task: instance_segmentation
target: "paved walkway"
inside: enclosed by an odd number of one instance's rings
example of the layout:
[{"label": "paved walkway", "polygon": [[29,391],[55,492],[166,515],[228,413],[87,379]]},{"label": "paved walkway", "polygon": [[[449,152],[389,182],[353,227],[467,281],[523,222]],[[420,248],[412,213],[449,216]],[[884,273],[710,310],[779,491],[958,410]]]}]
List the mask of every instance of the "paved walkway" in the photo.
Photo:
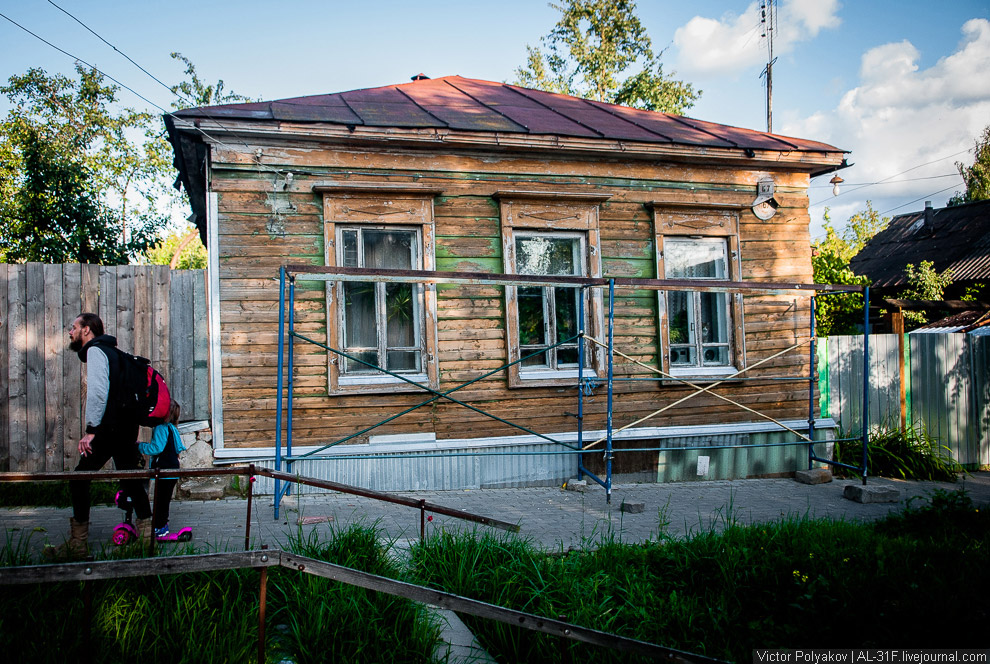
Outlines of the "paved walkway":
[{"label": "paved walkway", "polygon": [[[855,520],[875,519],[902,508],[910,497],[931,494],[937,487],[949,491],[965,489],[976,504],[990,504],[990,472],[978,472],[952,483],[920,482],[870,478],[869,485],[896,487],[902,499],[896,503],[859,503],[843,498],[844,487],[860,481],[838,479],[822,485],[803,485],[791,479],[708,481],[661,484],[623,484],[614,486],[611,504],[606,503],[604,490],[592,484],[584,493],[554,487],[406,493],[402,495],[518,524],[522,535],[546,548],[555,549],[593,545],[600,535],[609,535],[626,542],[640,542],[656,537],[662,527],[675,536],[721,526],[728,521],[747,523],[771,521],[790,516],[828,517]],[[292,536],[322,533],[356,522],[376,525],[399,545],[419,537],[420,510],[343,494],[318,494],[304,486],[297,511],[282,508],[279,520],[275,520],[271,495],[255,498],[250,526],[251,546],[278,546]],[[173,501],[171,515],[172,530],[186,526],[193,527],[194,544],[222,550],[244,548],[247,501],[233,498],[214,501]],[[48,541],[58,544],[67,536],[69,508],[0,508],[0,532],[8,543],[26,542],[34,551]],[[124,514],[116,507],[100,506],[92,509],[91,543],[103,542],[108,548],[112,530]],[[426,531],[441,529],[490,529],[453,518],[433,514]],[[622,512],[622,501],[645,505],[641,513]]]}]

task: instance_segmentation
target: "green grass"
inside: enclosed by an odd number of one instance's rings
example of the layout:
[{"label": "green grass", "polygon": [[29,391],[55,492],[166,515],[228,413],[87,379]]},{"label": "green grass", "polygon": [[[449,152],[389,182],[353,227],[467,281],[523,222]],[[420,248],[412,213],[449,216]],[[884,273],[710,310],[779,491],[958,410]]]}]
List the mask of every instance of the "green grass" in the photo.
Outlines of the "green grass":
[{"label": "green grass", "polygon": [[[0,643],[4,643],[4,661],[54,662],[85,661],[88,652],[92,662],[255,662],[257,658],[259,572],[252,569],[209,573],[196,573],[93,582],[92,645],[84,643],[83,585],[77,582],[3,588],[3,609],[0,613]],[[266,627],[269,637],[266,661],[323,662],[428,662],[438,639],[439,629],[417,604],[282,568],[269,568]],[[329,541],[294,539],[285,544],[290,551],[370,572],[394,577],[402,573],[399,565],[387,556],[387,545],[375,526],[356,526],[332,532]],[[7,553],[0,554],[0,564],[27,564],[25,546],[8,536]],[[188,545],[182,553],[203,553]]]},{"label": "green grass", "polygon": [[[906,510],[873,524],[802,518],[742,526],[733,517],[731,504],[719,525],[681,539],[665,534],[666,509],[657,512],[661,534],[652,543],[624,544],[610,533],[598,534],[587,550],[549,553],[511,534],[439,532],[412,547],[407,562],[396,561],[376,524],[331,529],[327,537],[292,538],[282,547],[298,554],[613,633],[732,661],[751,661],[754,648],[898,647],[939,649],[978,641],[990,617],[990,510],[975,507],[965,492],[937,491],[927,499],[909,502]],[[259,571],[239,570],[93,582],[92,662],[255,661]],[[269,568],[266,661],[427,662],[438,641],[438,627],[417,604],[286,569]],[[82,583],[4,587],[0,634],[5,660],[62,663],[85,657]],[[635,657],[462,615],[487,650],[501,662],[639,661]],[[7,534],[0,565],[22,565],[31,561],[25,538]]]},{"label": "green grass", "polygon": [[[0,507],[38,506],[71,507],[71,502],[67,481],[59,482],[0,482]],[[90,488],[91,504],[96,505],[106,505],[113,504],[114,498],[119,488],[118,482],[104,481],[93,481]]]},{"label": "green grass", "polygon": [[[962,468],[951,456],[950,450],[923,429],[910,427],[904,431],[888,425],[872,431],[869,436],[868,471],[870,475],[903,479],[955,482]],[[836,460],[858,467],[862,462],[862,443],[858,440],[844,440],[836,444]]]},{"label": "green grass", "polygon": [[[990,616],[985,599],[990,591],[990,516],[951,494],[936,494],[930,502],[875,525],[826,520],[796,519],[751,526],[727,525],[721,532],[713,529],[680,540],[664,537],[655,542],[631,546],[603,536],[596,550],[551,556],[507,536],[442,534],[413,549],[414,572],[418,582],[504,606],[531,612],[683,650],[734,661],[750,661],[752,648],[836,647],[837,643],[866,648],[898,643],[905,647],[949,647],[979,639]],[[488,650],[502,662],[565,662],[589,651],[587,646],[497,623],[464,617]],[[608,662],[639,661],[616,652],[595,649],[594,660]],[[943,523],[941,531],[929,528],[933,520]]]}]

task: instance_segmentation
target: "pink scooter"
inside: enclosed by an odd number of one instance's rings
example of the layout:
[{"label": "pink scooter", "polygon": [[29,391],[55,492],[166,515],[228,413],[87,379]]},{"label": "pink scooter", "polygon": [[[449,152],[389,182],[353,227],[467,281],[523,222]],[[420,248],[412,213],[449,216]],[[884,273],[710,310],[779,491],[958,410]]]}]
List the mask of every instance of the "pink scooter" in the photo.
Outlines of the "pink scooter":
[{"label": "pink scooter", "polygon": [[[125,520],[114,528],[111,540],[116,546],[121,546],[138,539],[138,533],[132,521],[133,507],[131,500],[123,491],[118,491],[115,497],[115,502],[118,507],[125,511]],[[192,540],[192,530],[189,526],[175,531],[171,531],[165,536],[156,536],[156,541],[163,542],[186,542]]]}]

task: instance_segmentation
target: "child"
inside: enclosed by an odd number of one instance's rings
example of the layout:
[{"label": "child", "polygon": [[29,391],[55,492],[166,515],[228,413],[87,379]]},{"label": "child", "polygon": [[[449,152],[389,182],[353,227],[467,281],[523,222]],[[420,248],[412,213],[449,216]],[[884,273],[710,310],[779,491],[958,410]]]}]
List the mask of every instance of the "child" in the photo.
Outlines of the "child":
[{"label": "child", "polygon": [[[180,405],[172,399],[166,423],[155,426],[150,443],[139,443],[138,447],[141,453],[151,456],[150,468],[176,469],[180,467],[178,454],[185,450],[175,424],[179,421]],[[156,539],[164,538],[169,535],[168,523],[170,502],[178,478],[159,478],[155,496],[152,525]]]}]

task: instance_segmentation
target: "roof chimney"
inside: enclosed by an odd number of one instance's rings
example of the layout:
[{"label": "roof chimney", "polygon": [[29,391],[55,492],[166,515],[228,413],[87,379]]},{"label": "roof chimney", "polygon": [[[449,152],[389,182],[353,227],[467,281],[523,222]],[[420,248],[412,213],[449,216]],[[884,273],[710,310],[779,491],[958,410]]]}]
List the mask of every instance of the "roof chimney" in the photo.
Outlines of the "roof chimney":
[{"label": "roof chimney", "polygon": [[429,79],[431,78],[427,76],[423,73],[420,73],[411,77],[411,81],[431,80]]},{"label": "roof chimney", "polygon": [[934,233],[934,212],[931,201],[925,201],[924,220],[924,227],[927,234],[932,236]]}]

